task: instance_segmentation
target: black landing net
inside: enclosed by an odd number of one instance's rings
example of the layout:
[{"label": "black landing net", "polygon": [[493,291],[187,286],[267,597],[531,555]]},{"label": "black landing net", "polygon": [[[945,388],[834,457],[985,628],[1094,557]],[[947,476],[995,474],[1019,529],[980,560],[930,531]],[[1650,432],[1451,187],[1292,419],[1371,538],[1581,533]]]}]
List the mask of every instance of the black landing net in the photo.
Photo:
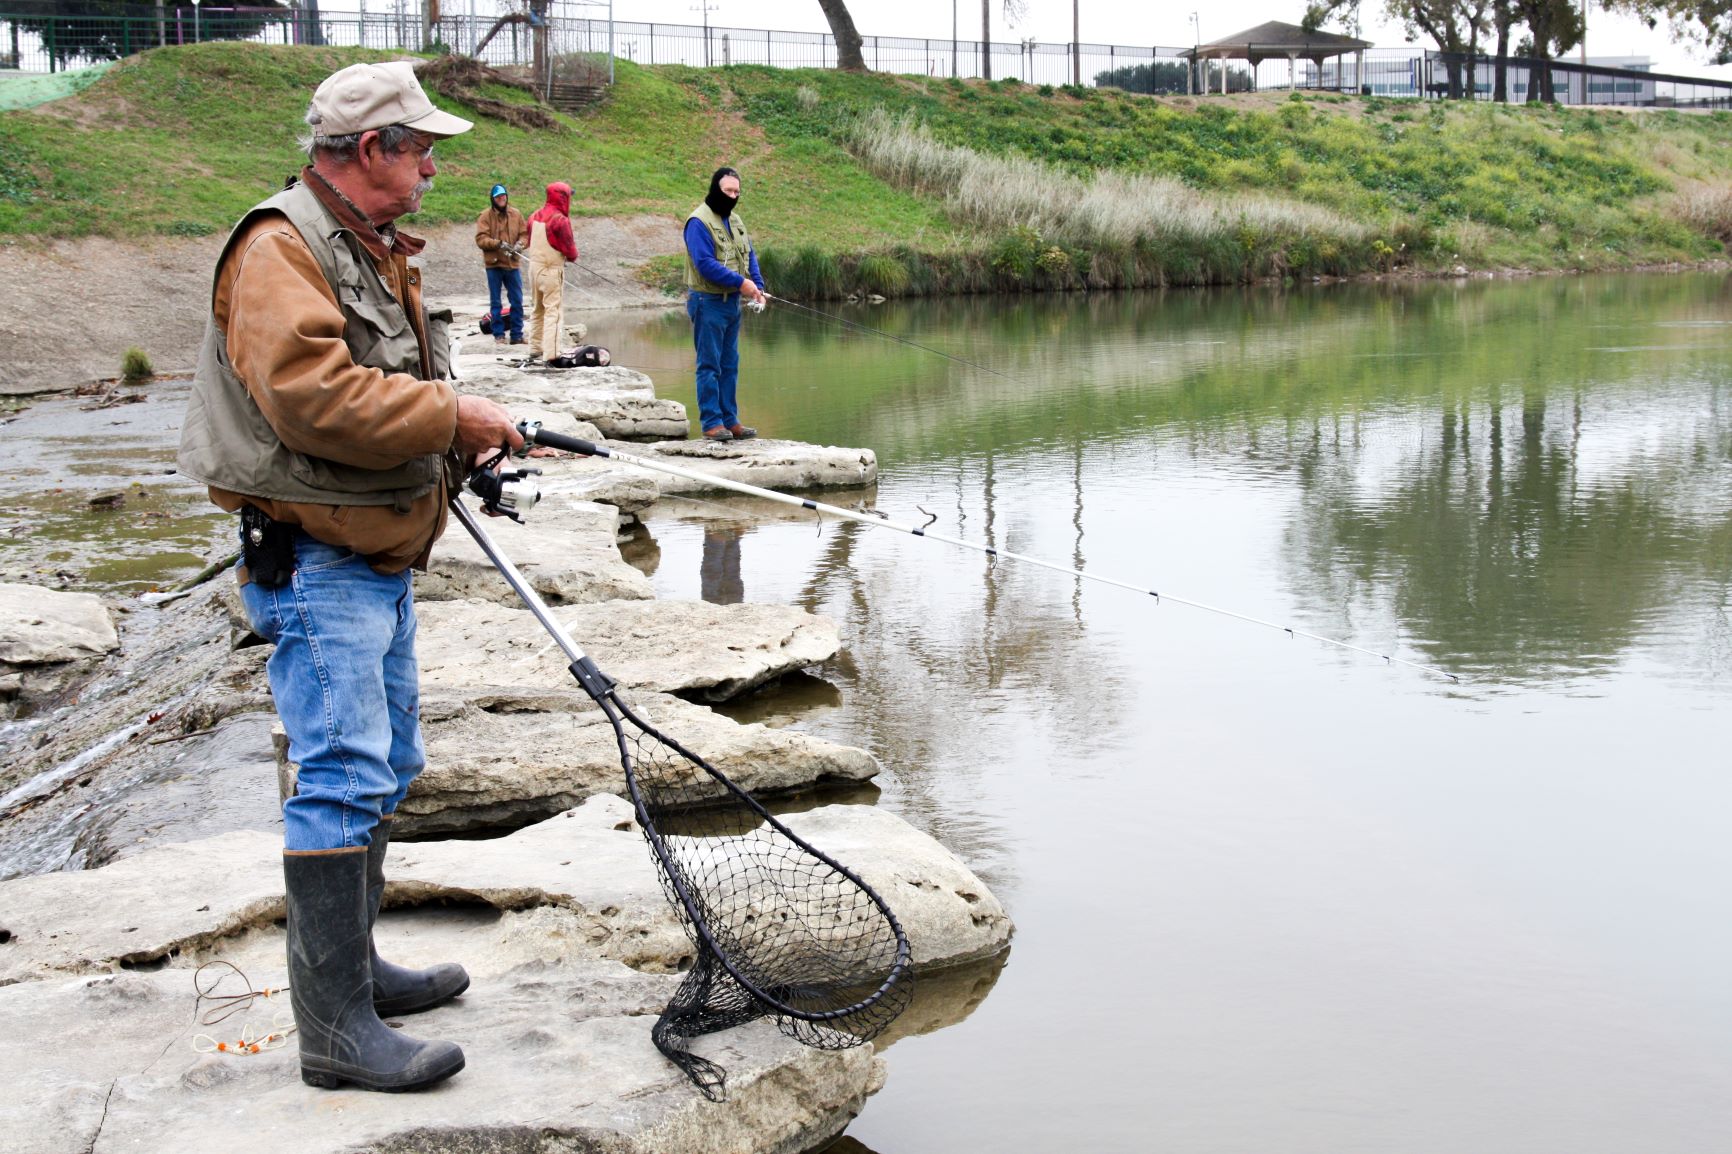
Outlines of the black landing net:
[{"label": "black landing net", "polygon": [[821,1049],[847,1049],[877,1037],[910,1003],[914,979],[907,936],[882,898],[853,872],[802,840],[721,772],[646,721],[619,698],[608,680],[585,657],[572,670],[614,725],[636,815],[657,864],[665,894],[679,913],[695,950],[695,963],[651,1032],[655,1044],[712,1101],[725,1096],[725,1069],[690,1051],[692,1039],[768,1016],[791,1038]]}]

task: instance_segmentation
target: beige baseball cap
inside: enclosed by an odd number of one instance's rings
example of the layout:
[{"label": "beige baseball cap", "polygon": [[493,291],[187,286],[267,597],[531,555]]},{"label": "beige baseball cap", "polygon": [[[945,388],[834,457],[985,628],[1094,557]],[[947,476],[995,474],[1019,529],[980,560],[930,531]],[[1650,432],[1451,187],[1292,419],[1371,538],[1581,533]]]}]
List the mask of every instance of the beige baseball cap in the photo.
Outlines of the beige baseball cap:
[{"label": "beige baseball cap", "polygon": [[409,61],[382,62],[349,65],[325,79],[318,87],[312,99],[313,110],[319,115],[318,135],[331,137],[350,135],[400,124],[436,137],[457,136],[473,127],[472,122],[436,109],[423,90]]}]

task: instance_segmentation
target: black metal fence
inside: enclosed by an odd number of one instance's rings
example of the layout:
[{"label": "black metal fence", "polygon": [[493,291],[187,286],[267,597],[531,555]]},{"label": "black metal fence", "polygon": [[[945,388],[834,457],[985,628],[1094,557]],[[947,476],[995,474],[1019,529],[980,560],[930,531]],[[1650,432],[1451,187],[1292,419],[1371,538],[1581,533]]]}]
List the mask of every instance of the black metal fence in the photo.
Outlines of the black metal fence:
[{"label": "black metal fence", "polygon": [[[0,68],[46,72],[124,56],[151,47],[229,38],[269,44],[323,44],[393,50],[446,49],[479,57],[494,66],[523,66],[537,60],[537,42],[547,56],[596,55],[604,66],[613,59],[704,67],[747,65],[823,68],[836,65],[836,45],[829,34],[727,27],[616,21],[556,15],[537,27],[521,16],[504,23],[495,17],[456,13],[424,27],[413,5],[399,4],[392,11],[313,18],[306,9],[133,5],[126,15],[83,17],[54,15],[52,4],[34,3],[13,14],[0,9]],[[1252,65],[1242,60],[1191,62],[1181,47],[865,36],[864,62],[875,71],[943,77],[1014,79],[1033,85],[1084,84],[1155,93],[1220,91],[1224,66],[1227,90],[1312,89],[1414,99],[1492,99],[1496,62],[1412,49],[1374,49],[1317,63],[1278,55]],[[1513,58],[1506,63],[1506,99],[1521,103],[1550,76],[1552,98],[1562,103],[1711,109],[1732,107],[1732,81]],[[585,5],[567,2],[566,12]]]}]

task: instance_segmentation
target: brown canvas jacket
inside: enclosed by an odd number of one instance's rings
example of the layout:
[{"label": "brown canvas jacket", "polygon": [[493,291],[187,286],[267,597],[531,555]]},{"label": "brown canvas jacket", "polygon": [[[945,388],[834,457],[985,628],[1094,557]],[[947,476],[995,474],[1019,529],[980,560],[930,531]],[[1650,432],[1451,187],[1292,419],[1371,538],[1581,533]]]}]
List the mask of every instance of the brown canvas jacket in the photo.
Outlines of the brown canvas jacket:
[{"label": "brown canvas jacket", "polygon": [[508,243],[520,250],[525,250],[528,243],[527,227],[522,213],[508,204],[506,212],[501,214],[490,204],[476,220],[476,245],[483,251],[485,268],[519,269],[519,259],[503,250],[502,244]]},{"label": "brown canvas jacket", "polygon": [[[213,321],[225,333],[233,369],[285,445],[296,451],[365,468],[388,468],[418,456],[448,452],[456,432],[456,392],[450,384],[356,365],[344,340],[345,318],[311,251],[287,218],[272,214],[256,219],[236,242],[218,273],[213,301]],[[390,573],[426,565],[433,544],[445,529],[447,489],[442,483],[400,512],[388,505],[308,505],[244,495],[210,487],[211,500],[229,512],[253,503],[274,519],[297,524],[319,540],[360,553],[377,572]],[[427,354],[420,270],[407,264],[422,242],[399,233],[387,248],[374,233],[365,245],[385,283],[404,307]]]}]

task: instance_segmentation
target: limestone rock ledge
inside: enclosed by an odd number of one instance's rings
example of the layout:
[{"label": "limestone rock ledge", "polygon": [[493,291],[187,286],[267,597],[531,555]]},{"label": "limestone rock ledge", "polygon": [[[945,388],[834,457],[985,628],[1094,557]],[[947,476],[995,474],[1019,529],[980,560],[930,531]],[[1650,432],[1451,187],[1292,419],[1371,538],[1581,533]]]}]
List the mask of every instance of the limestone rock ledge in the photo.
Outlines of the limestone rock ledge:
[{"label": "limestone rock ledge", "polygon": [[[695,1049],[728,1068],[729,1101],[709,1103],[652,1047],[648,1027],[673,991],[677,977],[638,974],[611,962],[541,968],[531,965],[405,1024],[419,1034],[454,1040],[465,1049],[467,1068],[445,1083],[414,1096],[317,1090],[301,1084],[294,1044],[245,1057],[193,1052],[194,1033],[237,1034],[239,1016],[212,1028],[191,1025],[191,984],[186,970],[128,973],[0,988],[0,1075],[9,1087],[0,1109],[7,1148],[41,1154],[80,1154],[92,1150],[281,1150],[307,1154],[350,1152],[531,1152],[585,1150],[640,1154],[800,1153],[838,1133],[859,1111],[873,1080],[871,1048],[826,1053],[801,1047],[762,1022],[699,1041]],[[67,1045],[68,1023],[100,1045]],[[265,1030],[271,1015],[253,1014]]]},{"label": "limestone rock ledge", "polygon": [[[421,716],[429,763],[396,813],[398,837],[425,837],[520,825],[545,819],[599,793],[627,794],[614,731],[591,700],[575,687],[566,694],[487,695],[475,700],[424,699]],[[811,787],[866,782],[876,775],[879,767],[868,752],[793,730],[740,724],[712,710],[663,694],[638,694],[632,708],[751,793],[763,799]]]},{"label": "limestone rock ledge", "polygon": [[[454,903],[511,914],[473,938],[459,916],[433,922],[427,956],[445,949],[479,972],[502,972],[518,964],[582,958],[619,961],[638,969],[667,972],[689,965],[691,946],[667,902],[629,802],[600,794],[570,810],[502,838],[476,841],[392,842],[387,867],[386,909]],[[0,944],[0,986],[64,975],[160,965],[187,967],[219,955],[247,966],[257,980],[280,984],[283,967],[279,920],[283,915],[279,837],[259,831],[242,831],[150,850],[95,870],[40,875],[0,882],[0,906],[8,939]],[[855,871],[878,891],[905,925],[917,965],[952,965],[988,956],[1007,944],[1013,929],[1002,908],[976,876],[938,843],[889,812],[869,806],[838,805],[785,816],[785,825]]]},{"label": "limestone rock ledge", "polygon": [[[5,938],[0,947],[1,1122],[11,1147],[55,1154],[106,1148],[179,1149],[250,1146],[303,1151],[599,1150],[664,1154],[810,1150],[841,1130],[884,1076],[869,1047],[830,1053],[800,1047],[763,1022],[700,1039],[697,1050],[728,1068],[729,1101],[710,1104],[652,1048],[648,1031],[676,985],[691,946],[666,901],[628,803],[600,795],[559,816],[495,841],[392,844],[380,951],[410,965],[454,957],[468,965],[475,983],[458,1001],[405,1022],[412,1031],[461,1043],[469,1065],[451,1081],[415,1097],[313,1090],[300,1084],[293,1045],[247,1057],[195,1053],[194,1035],[238,1036],[245,1018],[262,1033],[287,1006],[275,999],[214,1027],[194,1024],[192,970],[217,956],[243,967],[255,987],[284,982],[279,840],[269,833],[243,832],[152,850],[96,870],[0,882]],[[940,846],[887,811],[842,805],[789,816],[788,825],[858,871],[896,910],[923,965],[937,967],[1003,950],[1012,926],[984,885]],[[68,1023],[98,1044],[69,1044]]]},{"label": "limestone rock ledge", "polygon": [[[587,501],[572,501],[533,509],[528,526],[503,518],[487,518],[483,528],[541,598],[551,605],[620,600],[651,600],[655,594],[648,578],[621,558],[617,544],[620,510],[613,505]],[[489,600],[519,608],[521,601],[470,534],[453,524],[436,549],[428,571],[416,577],[416,600],[422,603],[439,600]]]},{"label": "limestone rock ledge", "polygon": [[[568,606],[555,615],[571,636],[601,669],[623,685],[720,701],[744,693],[785,674],[832,657],[841,646],[836,624],[797,607],[763,604],[714,605],[705,602],[613,601]],[[419,607],[418,647],[424,696],[471,696],[487,689],[573,687],[568,659],[528,610],[474,601],[442,601]]]},{"label": "limestone rock ledge", "polygon": [[[532,419],[544,412],[562,414],[591,424],[607,437],[633,441],[685,436],[689,429],[685,407],[677,401],[656,397],[652,380],[640,372],[617,366],[602,368],[553,369],[532,365],[515,365],[509,360],[464,357],[460,364],[464,391],[485,395],[505,405],[521,418]],[[567,431],[549,424],[556,431]]]}]

